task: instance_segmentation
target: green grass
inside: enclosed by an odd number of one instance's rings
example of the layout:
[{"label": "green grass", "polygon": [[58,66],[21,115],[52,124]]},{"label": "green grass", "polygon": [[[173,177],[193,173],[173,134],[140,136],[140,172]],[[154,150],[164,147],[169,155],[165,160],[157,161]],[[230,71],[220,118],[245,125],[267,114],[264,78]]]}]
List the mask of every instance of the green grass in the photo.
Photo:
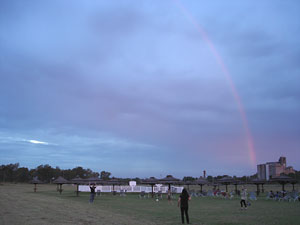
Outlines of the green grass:
[{"label": "green grass", "polygon": [[[26,224],[30,225],[41,224],[118,224],[122,225],[131,224],[143,224],[147,225],[158,224],[175,225],[180,224],[180,212],[177,206],[177,199],[173,200],[173,204],[169,204],[166,198],[158,202],[150,198],[140,199],[137,194],[128,194],[124,197],[116,196],[109,194],[104,194],[100,197],[96,197],[94,204],[89,204],[89,193],[81,193],[77,198],[75,194],[75,187],[68,185],[63,185],[64,190],[61,196],[56,190],[56,185],[38,185],[38,189],[36,193],[33,192],[33,185],[25,184],[2,184],[0,187],[0,224],[11,225]],[[300,202],[278,202],[266,199],[262,196],[249,207],[247,211],[241,211],[239,205],[239,199],[228,200],[208,197],[202,198],[193,198],[190,202],[189,208],[190,220],[192,224],[203,225],[256,225],[278,224],[287,225],[300,225],[300,219],[299,215],[300,209]],[[275,191],[277,187],[269,187]]]}]

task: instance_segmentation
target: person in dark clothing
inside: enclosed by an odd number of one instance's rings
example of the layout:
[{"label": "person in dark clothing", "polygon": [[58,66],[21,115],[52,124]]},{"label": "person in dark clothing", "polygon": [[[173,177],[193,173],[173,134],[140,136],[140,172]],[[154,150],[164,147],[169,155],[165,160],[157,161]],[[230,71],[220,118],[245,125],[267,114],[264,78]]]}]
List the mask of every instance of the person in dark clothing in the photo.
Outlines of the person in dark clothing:
[{"label": "person in dark clothing", "polygon": [[94,183],[93,185],[90,185],[90,198],[89,203],[93,203],[95,195],[95,191],[96,187]]},{"label": "person in dark clothing", "polygon": [[188,206],[188,202],[191,198],[188,193],[186,189],[184,188],[182,191],[182,192],[178,200],[178,208],[180,205],[181,211],[181,216],[182,222],[184,225],[184,215],[185,213],[187,223],[189,224]]}]

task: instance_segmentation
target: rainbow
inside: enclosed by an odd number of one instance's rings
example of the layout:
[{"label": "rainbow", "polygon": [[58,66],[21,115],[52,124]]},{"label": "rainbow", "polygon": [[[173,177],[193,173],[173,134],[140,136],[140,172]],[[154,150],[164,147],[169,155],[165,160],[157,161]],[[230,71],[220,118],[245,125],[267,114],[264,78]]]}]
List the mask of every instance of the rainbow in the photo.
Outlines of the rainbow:
[{"label": "rainbow", "polygon": [[180,10],[187,18],[190,21],[200,34],[204,41],[205,41],[216,60],[229,84],[231,90],[234,98],[236,100],[239,112],[241,116],[243,127],[244,128],[247,140],[248,151],[251,164],[254,168],[256,165],[256,157],[253,138],[250,130],[246,113],[240,97],[235,86],[231,76],[221,56],[216,49],[213,43],[209,38],[207,34],[204,30],[199,24],[193,16],[180,1],[181,0],[173,0],[173,1]]}]

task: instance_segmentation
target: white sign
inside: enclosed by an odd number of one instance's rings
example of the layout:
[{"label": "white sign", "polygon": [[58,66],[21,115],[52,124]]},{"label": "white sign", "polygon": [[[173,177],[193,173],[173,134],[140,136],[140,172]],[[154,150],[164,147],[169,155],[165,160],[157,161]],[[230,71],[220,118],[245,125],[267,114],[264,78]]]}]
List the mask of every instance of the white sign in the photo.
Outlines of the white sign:
[{"label": "white sign", "polygon": [[136,186],[136,181],[129,181],[129,186],[133,187]]}]

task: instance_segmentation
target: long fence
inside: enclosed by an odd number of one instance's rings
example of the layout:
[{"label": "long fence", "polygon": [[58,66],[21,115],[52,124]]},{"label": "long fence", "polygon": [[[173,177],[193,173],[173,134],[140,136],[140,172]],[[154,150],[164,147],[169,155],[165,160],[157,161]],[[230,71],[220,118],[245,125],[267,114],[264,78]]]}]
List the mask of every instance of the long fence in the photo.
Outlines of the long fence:
[{"label": "long fence", "polygon": [[[147,193],[151,193],[152,191],[152,187],[150,186],[139,186],[141,185],[136,186],[132,186],[126,185],[122,186],[116,185],[114,187],[111,185],[112,186],[102,185],[97,185],[95,191],[106,192],[110,192],[114,191],[119,192],[138,193],[144,192]],[[153,188],[153,192],[156,193],[160,192],[163,193],[167,193],[168,189],[168,186],[154,186]],[[183,187],[181,187],[171,186],[171,192],[174,193],[181,193],[183,189]],[[79,191],[84,192],[90,192],[90,189],[88,185],[79,185]]]}]

